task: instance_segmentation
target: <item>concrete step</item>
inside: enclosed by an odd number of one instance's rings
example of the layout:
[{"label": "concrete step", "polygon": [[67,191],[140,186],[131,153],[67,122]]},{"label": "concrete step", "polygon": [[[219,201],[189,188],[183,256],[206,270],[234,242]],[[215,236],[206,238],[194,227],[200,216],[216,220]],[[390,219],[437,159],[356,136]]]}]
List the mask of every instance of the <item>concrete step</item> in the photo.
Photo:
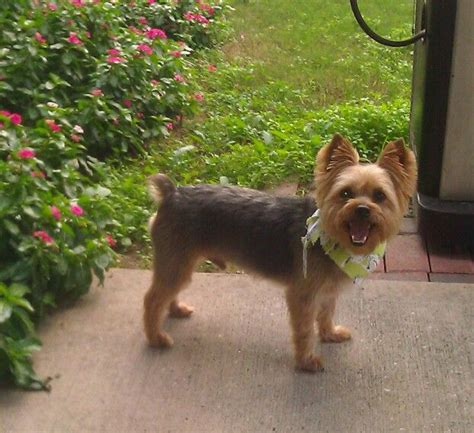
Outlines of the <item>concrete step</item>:
[{"label": "concrete step", "polygon": [[338,320],[353,330],[352,342],[320,346],[326,371],[313,375],[294,371],[287,314],[281,289],[270,283],[242,275],[214,274],[195,274],[191,288],[183,293],[182,298],[197,309],[190,319],[168,319],[165,326],[175,340],[175,347],[165,352],[146,347],[142,330],[142,299],[151,279],[148,271],[118,269],[111,272],[104,288],[95,288],[72,308],[58,311],[43,322],[39,331],[45,347],[35,356],[35,367],[41,375],[54,377],[51,393],[0,389],[0,431],[12,433],[63,432],[74,433],[143,432],[216,433],[239,432],[473,432],[472,308],[474,299],[474,285],[369,280],[363,289],[354,287],[342,295],[338,307]]}]

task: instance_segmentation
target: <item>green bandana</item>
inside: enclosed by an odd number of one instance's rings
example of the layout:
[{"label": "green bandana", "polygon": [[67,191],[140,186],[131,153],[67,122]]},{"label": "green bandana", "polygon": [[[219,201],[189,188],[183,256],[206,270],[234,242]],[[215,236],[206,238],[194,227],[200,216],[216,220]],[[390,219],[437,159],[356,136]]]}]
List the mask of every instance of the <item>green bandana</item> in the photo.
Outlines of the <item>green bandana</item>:
[{"label": "green bandana", "polygon": [[307,273],[307,253],[309,248],[315,244],[318,240],[325,253],[329,256],[344,273],[356,283],[358,283],[370,273],[376,269],[384,254],[386,243],[384,242],[378,245],[371,254],[365,255],[355,255],[340,246],[323,232],[320,226],[319,208],[307,221],[307,234],[302,238],[303,246],[303,266],[304,276],[306,279]]}]

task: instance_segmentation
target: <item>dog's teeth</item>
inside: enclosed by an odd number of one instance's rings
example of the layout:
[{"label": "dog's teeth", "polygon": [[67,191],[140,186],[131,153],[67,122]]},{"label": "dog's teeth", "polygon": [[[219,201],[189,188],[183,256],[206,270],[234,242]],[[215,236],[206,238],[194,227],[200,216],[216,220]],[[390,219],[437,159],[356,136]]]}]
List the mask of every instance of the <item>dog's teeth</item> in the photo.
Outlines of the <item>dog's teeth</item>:
[{"label": "dog's teeth", "polygon": [[352,243],[358,245],[363,245],[365,244],[367,240],[367,236],[362,239],[355,239],[355,236],[351,236]]}]

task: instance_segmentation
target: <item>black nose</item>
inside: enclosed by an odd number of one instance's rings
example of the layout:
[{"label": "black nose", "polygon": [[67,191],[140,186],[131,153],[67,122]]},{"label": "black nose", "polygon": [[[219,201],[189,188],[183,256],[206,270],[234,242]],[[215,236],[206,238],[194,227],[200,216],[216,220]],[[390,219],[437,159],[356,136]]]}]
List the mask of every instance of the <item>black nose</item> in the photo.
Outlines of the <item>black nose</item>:
[{"label": "black nose", "polygon": [[368,218],[370,214],[370,210],[368,206],[364,205],[359,205],[355,210],[356,216],[360,218],[364,219]]}]

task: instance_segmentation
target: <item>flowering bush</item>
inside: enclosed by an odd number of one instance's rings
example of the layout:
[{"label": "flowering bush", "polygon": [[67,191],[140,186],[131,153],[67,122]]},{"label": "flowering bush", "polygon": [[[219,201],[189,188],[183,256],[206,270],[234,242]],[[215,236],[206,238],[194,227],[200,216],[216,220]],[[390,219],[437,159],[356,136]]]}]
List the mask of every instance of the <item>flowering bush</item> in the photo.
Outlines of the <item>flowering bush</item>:
[{"label": "flowering bush", "polygon": [[99,184],[105,180],[102,164],[95,157],[142,153],[151,139],[167,136],[184,117],[191,114],[202,96],[194,93],[186,78],[186,59],[196,48],[211,45],[221,26],[215,19],[222,9],[221,4],[211,5],[201,1],[149,0],[124,1],[86,0],[3,0],[0,4],[0,381],[10,379],[22,387],[41,388],[45,384],[36,377],[30,362],[31,353],[41,345],[35,336],[33,322],[58,303],[75,299],[89,290],[94,273],[102,282],[106,270],[114,258],[113,247],[131,243],[127,236],[130,228],[125,229],[110,216],[115,213],[108,200],[111,191]]},{"label": "flowering bush", "polygon": [[114,254],[110,247],[113,240],[107,233],[113,225],[110,208],[102,198],[108,194],[108,190],[94,185],[93,180],[99,176],[100,165],[90,157],[84,157],[84,146],[72,137],[81,134],[82,127],[54,120],[55,116],[63,114],[63,110],[41,106],[38,111],[46,117],[37,120],[35,127],[27,128],[16,122],[15,114],[4,110],[0,111],[0,379],[12,374],[17,384],[22,386],[39,387],[41,383],[34,374],[29,361],[32,350],[39,347],[34,335],[31,318],[39,318],[48,306],[54,306],[58,301],[73,300],[88,291],[94,272],[102,282],[105,269],[111,264]]},{"label": "flowering bush", "polygon": [[223,8],[220,4],[213,6],[200,1],[160,1],[148,0],[126,1],[84,0],[3,0],[0,4],[0,380],[11,379],[22,387],[40,388],[45,385],[35,375],[30,362],[31,353],[41,345],[34,335],[33,322],[58,303],[75,299],[89,290],[94,273],[102,282],[105,271],[114,259],[113,246],[131,244],[127,236],[131,229],[125,228],[113,219],[114,209],[107,200],[112,191],[99,184],[105,180],[102,164],[95,157],[142,153],[152,138],[167,137],[183,117],[191,114],[203,96],[194,93],[186,78],[186,58],[197,48],[211,44],[221,25],[214,19]]},{"label": "flowering bush", "polygon": [[176,122],[176,116],[189,115],[194,111],[195,103],[185,79],[179,80],[174,77],[183,77],[184,59],[197,47],[211,44],[219,26],[214,19],[223,6],[191,1],[155,1],[141,0],[125,2],[111,2],[95,0],[31,1],[4,0],[0,6],[0,106],[22,115],[26,125],[32,125],[40,116],[38,105],[53,102],[64,108],[71,108],[68,119],[71,123],[84,125],[84,143],[91,155],[102,157],[112,153],[141,152],[145,143],[152,138],[167,136],[170,130],[165,125]]}]

